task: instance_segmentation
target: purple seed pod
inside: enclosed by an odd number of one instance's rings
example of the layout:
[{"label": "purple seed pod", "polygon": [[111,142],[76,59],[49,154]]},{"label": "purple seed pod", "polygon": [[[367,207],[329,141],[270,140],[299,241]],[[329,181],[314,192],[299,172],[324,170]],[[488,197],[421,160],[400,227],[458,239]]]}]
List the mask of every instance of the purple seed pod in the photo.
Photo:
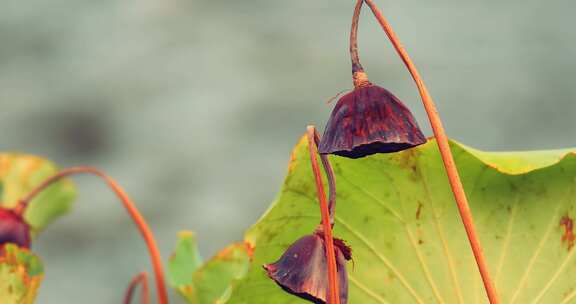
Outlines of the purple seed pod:
[{"label": "purple seed pod", "polygon": [[30,248],[30,227],[24,220],[21,216],[12,210],[0,207],[0,249],[7,243],[12,243],[16,244],[21,247]]},{"label": "purple seed pod", "polygon": [[358,24],[361,8],[364,1],[358,0],[353,15],[350,36],[350,53],[352,64],[352,70],[354,90],[340,98],[332,112],[319,145],[319,153],[324,154],[334,154],[350,158],[359,158],[377,153],[389,153],[404,150],[425,143],[426,139],[423,135],[409,109],[395,96],[387,90],[370,82],[359,59],[358,52],[357,38]]},{"label": "purple seed pod", "polygon": [[377,153],[389,153],[404,150],[425,143],[426,139],[419,128],[415,119],[407,107],[395,96],[384,88],[369,83],[356,89],[340,98],[333,111],[328,122],[319,146],[319,152],[323,154],[334,154],[350,158],[358,158]]},{"label": "purple seed pod", "polygon": [[[299,239],[286,250],[279,260],[274,263],[263,265],[269,277],[287,292],[317,304],[324,304],[326,301],[328,284],[327,265],[323,234],[320,230],[314,233],[303,237]],[[351,259],[351,250],[342,240],[334,239],[337,262],[337,270],[340,292],[339,290],[341,304],[346,304],[348,297],[348,279],[346,269],[346,261]]]}]

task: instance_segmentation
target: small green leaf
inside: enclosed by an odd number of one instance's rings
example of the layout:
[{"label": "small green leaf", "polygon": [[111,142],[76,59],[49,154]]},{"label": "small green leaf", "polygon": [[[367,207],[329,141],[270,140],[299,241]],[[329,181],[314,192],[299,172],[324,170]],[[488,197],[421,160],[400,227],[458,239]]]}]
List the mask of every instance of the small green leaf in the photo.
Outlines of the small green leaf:
[{"label": "small green leaf", "polygon": [[180,293],[189,303],[196,304],[204,304],[225,303],[230,295],[233,285],[246,274],[249,264],[251,251],[247,244],[243,243],[237,243],[230,245],[199,267],[198,266],[199,258],[195,238],[190,232],[180,233],[180,238],[175,253],[170,262],[170,275],[173,284]]},{"label": "small green leaf", "polygon": [[[18,154],[0,154],[0,202],[3,207],[10,208],[15,207],[20,199],[36,186],[48,177],[56,173],[57,169],[53,163],[35,156]],[[68,212],[76,195],[75,189],[72,183],[68,180],[63,180],[52,185],[36,197],[30,204],[24,215],[27,222],[37,231],[41,230],[58,217]]]},{"label": "small green leaf", "polygon": [[0,303],[5,304],[33,304],[43,276],[43,268],[40,259],[25,249],[12,244],[8,244],[4,247],[0,257]]},{"label": "small green leaf", "polygon": [[179,233],[179,237],[174,254],[172,256],[169,261],[169,275],[171,286],[179,286],[192,284],[193,280],[193,273],[199,268],[202,263],[202,259],[199,253],[196,237],[194,233],[190,231],[183,231]]}]

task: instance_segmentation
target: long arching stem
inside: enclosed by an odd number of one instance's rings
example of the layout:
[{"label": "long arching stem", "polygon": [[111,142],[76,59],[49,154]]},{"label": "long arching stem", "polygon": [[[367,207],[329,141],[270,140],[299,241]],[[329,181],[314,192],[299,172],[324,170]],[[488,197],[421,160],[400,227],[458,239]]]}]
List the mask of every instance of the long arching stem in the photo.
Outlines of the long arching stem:
[{"label": "long arching stem", "polygon": [[134,296],[135,291],[138,285],[141,285],[141,295],[140,299],[142,304],[150,304],[149,294],[148,277],[147,272],[141,272],[131,280],[127,289],[124,299],[123,304],[131,304]]},{"label": "long arching stem", "polygon": [[412,76],[417,86],[435,136],[448,177],[459,211],[464,226],[485,287],[488,298],[491,304],[499,304],[499,300],[496,289],[489,273],[488,268],[477,233],[475,229],[472,216],[464,189],[462,184],[449,146],[449,142],[434,102],[427,89],[415,66],[388,22],[372,0],[364,0],[370,8]]},{"label": "long arching stem", "polygon": [[20,213],[24,211],[31,200],[55,182],[60,180],[65,177],[77,174],[91,174],[102,178],[120,199],[122,203],[139,230],[147,246],[149,252],[155,275],[159,304],[168,304],[168,297],[165,282],[161,256],[152,232],[145,220],[127,194],[119,184],[113,179],[96,168],[80,166],[64,169],[44,181],[30,192],[21,200],[17,209]]},{"label": "long arching stem", "polygon": [[330,222],[329,208],[327,203],[321,174],[317,158],[318,153],[315,141],[315,135],[316,131],[314,126],[307,126],[307,136],[310,156],[312,167],[314,173],[318,199],[320,203],[320,206],[326,255],[328,263],[328,273],[329,285],[327,299],[327,304],[340,304],[339,290],[336,259],[332,233],[332,228]]}]

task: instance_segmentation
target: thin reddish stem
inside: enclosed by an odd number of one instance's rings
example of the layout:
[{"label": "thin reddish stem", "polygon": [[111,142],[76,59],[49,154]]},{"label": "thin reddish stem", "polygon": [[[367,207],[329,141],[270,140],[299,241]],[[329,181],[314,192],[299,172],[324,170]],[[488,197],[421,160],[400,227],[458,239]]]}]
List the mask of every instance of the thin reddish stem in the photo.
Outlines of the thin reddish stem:
[{"label": "thin reddish stem", "polygon": [[150,304],[149,290],[148,279],[148,274],[145,272],[141,272],[131,280],[126,291],[123,303],[126,304],[131,304],[134,296],[135,291],[138,285],[141,285],[141,297],[140,295],[141,304]]},{"label": "thin reddish stem", "polygon": [[168,304],[168,299],[167,290],[165,284],[163,268],[161,256],[153,234],[147,223],[130,198],[120,185],[113,179],[96,168],[81,166],[79,167],[73,167],[61,170],[61,171],[45,180],[31,191],[21,201],[17,210],[25,210],[30,201],[49,186],[67,176],[78,174],[90,174],[95,175],[103,179],[119,198],[139,230],[147,246],[150,256],[155,275],[156,285],[158,293],[158,304]]},{"label": "thin reddish stem", "polygon": [[372,0],[364,0],[370,8],[409,71],[417,86],[435,136],[448,177],[459,211],[464,226],[489,300],[491,304],[499,304],[499,300],[495,286],[490,276],[488,268],[477,233],[475,229],[471,212],[465,192],[462,184],[449,146],[449,142],[434,102],[427,89],[414,64],[398,39],[391,26],[387,21],[382,13]]},{"label": "thin reddish stem", "polygon": [[[335,212],[336,198],[336,186],[335,175],[332,167],[329,160],[328,154],[320,154],[320,158],[325,172],[327,177],[329,189],[328,203],[328,207],[330,220],[330,223],[333,227],[334,223]],[[320,135],[314,127],[314,141],[316,146],[318,146],[320,141]]]},{"label": "thin reddish stem", "polygon": [[307,136],[312,167],[314,174],[318,197],[320,204],[321,213],[326,256],[328,263],[328,274],[329,284],[327,300],[327,304],[340,304],[340,299],[339,294],[336,259],[331,226],[329,216],[329,210],[324,190],[322,178],[317,158],[318,153],[315,141],[315,135],[316,131],[314,126],[307,126]]}]

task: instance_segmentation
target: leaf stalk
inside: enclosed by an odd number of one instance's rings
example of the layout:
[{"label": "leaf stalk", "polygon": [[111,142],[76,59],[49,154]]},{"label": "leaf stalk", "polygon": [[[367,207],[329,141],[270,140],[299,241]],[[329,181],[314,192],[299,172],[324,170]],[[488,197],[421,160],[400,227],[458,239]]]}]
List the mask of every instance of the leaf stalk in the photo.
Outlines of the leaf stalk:
[{"label": "leaf stalk", "polygon": [[80,166],[64,169],[45,180],[26,195],[20,202],[16,210],[23,212],[31,201],[40,193],[54,183],[70,175],[83,174],[90,174],[102,178],[118,197],[134,222],[137,227],[147,246],[154,271],[159,304],[168,304],[168,296],[165,281],[161,256],[153,234],[147,223],[133,202],[121,186],[112,178],[96,168],[85,166]]},{"label": "leaf stalk", "polygon": [[325,245],[325,249],[328,265],[328,277],[329,285],[327,299],[327,304],[340,304],[339,289],[337,272],[336,255],[332,232],[332,227],[330,219],[330,213],[326,198],[321,174],[317,158],[318,151],[315,139],[317,133],[314,126],[307,126],[307,135],[309,151],[311,161],[312,169],[314,173],[318,199],[320,203],[324,241]]},{"label": "leaf stalk", "polygon": [[491,304],[499,304],[500,302],[494,283],[490,276],[488,268],[477,233],[475,229],[473,219],[467,198],[462,184],[449,146],[449,142],[435,104],[414,64],[402,45],[399,39],[382,13],[372,0],[359,0],[365,2],[370,8],[413,78],[419,91],[423,104],[428,116],[442,159],[456,203],[480,273],[482,278],[486,293]]},{"label": "leaf stalk", "polygon": [[123,303],[126,304],[131,304],[136,289],[138,285],[141,285],[141,291],[140,304],[150,304],[149,293],[148,276],[147,272],[141,272],[131,280],[126,291]]}]

